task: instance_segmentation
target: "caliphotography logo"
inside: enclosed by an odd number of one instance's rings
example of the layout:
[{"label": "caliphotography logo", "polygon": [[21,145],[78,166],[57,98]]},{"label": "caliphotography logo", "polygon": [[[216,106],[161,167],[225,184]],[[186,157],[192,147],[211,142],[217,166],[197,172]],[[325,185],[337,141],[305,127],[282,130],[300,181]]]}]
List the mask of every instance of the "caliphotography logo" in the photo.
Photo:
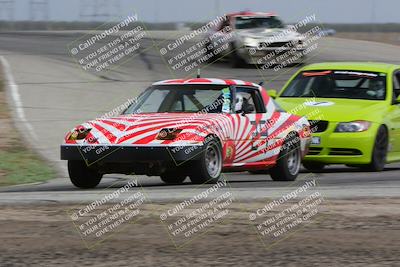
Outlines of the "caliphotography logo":
[{"label": "caliphotography logo", "polygon": [[118,23],[107,23],[101,26],[97,29],[84,36],[79,38],[67,45],[72,57],[84,72],[101,73],[102,75],[137,56],[144,56],[148,37],[144,27],[140,22],[137,14],[132,14],[127,16]]},{"label": "caliphotography logo", "polygon": [[363,266],[399,266],[400,242],[400,38],[400,2],[395,0],[339,0],[335,1],[283,0],[275,1],[249,0],[152,0],[144,1],[122,0],[0,0],[0,240],[0,266]]},{"label": "caliphotography logo", "polygon": [[208,231],[217,224],[223,224],[227,217],[231,211],[231,207],[235,199],[231,191],[228,183],[223,176],[223,178],[214,184],[206,185],[206,187],[199,187],[194,189],[189,196],[182,201],[176,204],[172,204],[172,207],[163,211],[160,215],[160,220],[164,226],[173,244],[177,249],[181,249],[202,236],[207,234]]},{"label": "caliphotography logo", "polygon": [[326,213],[327,204],[322,192],[318,191],[317,177],[313,174],[308,174],[290,185],[290,189],[284,190],[279,197],[270,201],[263,206],[255,210],[249,214],[249,219],[253,225],[263,245],[268,249],[288,238],[294,235],[305,226],[322,219],[321,214],[322,209]]},{"label": "caliphotography logo", "polygon": [[77,232],[80,236],[83,242],[88,249],[94,249],[113,235],[123,230],[128,226],[140,220],[142,206],[149,202],[137,180],[130,180],[123,186],[115,190],[111,187],[112,192],[105,191],[97,195],[97,199],[87,204],[76,205],[66,211],[70,218]]}]

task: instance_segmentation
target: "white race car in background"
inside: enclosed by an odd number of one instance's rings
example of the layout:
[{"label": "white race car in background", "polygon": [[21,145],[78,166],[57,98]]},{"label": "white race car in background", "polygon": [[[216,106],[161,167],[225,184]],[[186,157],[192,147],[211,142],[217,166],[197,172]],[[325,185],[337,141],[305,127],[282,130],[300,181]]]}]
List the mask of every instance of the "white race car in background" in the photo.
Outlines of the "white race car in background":
[{"label": "white race car in background", "polygon": [[[227,14],[224,20],[216,27],[210,30],[207,34],[207,38],[206,47],[208,51],[213,53],[213,60],[223,57],[227,57],[231,63],[232,67],[240,67],[246,64],[254,64],[263,65],[275,60],[278,65],[280,60],[285,60],[290,56],[296,60],[293,63],[305,62],[305,57],[303,52],[306,48],[304,43],[305,37],[301,34],[292,26],[286,26],[274,13],[243,12]],[[300,55],[295,57],[295,54]]]}]

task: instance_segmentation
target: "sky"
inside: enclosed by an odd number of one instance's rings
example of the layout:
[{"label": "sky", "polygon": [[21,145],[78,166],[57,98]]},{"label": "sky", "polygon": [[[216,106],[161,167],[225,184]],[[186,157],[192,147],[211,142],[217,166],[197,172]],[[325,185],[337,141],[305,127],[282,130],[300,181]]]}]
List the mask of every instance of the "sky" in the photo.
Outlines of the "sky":
[{"label": "sky", "polygon": [[[400,23],[400,0],[280,0],[48,0],[49,4],[49,20],[70,21],[80,20],[80,12],[87,14],[92,13],[94,2],[104,2],[114,11],[118,10],[115,6],[115,2],[120,2],[119,14],[122,16],[131,13],[137,13],[140,19],[149,22],[171,22],[194,21],[205,21],[210,20],[219,14],[223,14],[228,12],[248,10],[255,11],[272,11],[278,13],[285,21],[294,22],[299,20],[307,15],[316,13],[318,21],[326,23],[366,23],[373,22],[382,23],[393,22]],[[29,1],[44,1],[42,0],[15,0],[14,17],[15,20],[25,20],[31,17]],[[0,18],[5,19],[9,18],[9,12],[0,6]],[[38,10],[34,17],[37,19],[43,18],[43,13]],[[98,4],[96,8],[101,9],[102,4]],[[84,5],[85,2],[93,3]]]}]

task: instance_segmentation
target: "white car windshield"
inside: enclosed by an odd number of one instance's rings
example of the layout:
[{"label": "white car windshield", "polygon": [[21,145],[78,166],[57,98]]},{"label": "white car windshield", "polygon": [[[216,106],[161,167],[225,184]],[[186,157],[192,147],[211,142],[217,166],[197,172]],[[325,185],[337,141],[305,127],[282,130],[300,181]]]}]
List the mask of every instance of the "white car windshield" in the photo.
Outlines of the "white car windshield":
[{"label": "white car windshield", "polygon": [[284,28],[284,23],[278,18],[273,16],[271,17],[236,17],[236,20],[235,25],[236,29],[242,29],[263,28]]}]

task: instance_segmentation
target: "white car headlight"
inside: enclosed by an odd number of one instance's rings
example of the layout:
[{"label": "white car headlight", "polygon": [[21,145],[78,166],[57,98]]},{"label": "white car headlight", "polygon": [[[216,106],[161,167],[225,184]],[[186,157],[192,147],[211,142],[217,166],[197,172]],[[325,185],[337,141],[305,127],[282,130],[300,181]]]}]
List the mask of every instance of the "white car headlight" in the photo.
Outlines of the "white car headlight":
[{"label": "white car headlight", "polygon": [[257,40],[251,37],[244,37],[243,42],[245,46],[255,46],[253,47],[257,46],[258,43]]},{"label": "white car headlight", "polygon": [[336,126],[335,132],[361,132],[365,131],[369,129],[371,125],[371,122],[365,121],[355,121],[351,122],[344,122],[338,123],[337,128]]}]

